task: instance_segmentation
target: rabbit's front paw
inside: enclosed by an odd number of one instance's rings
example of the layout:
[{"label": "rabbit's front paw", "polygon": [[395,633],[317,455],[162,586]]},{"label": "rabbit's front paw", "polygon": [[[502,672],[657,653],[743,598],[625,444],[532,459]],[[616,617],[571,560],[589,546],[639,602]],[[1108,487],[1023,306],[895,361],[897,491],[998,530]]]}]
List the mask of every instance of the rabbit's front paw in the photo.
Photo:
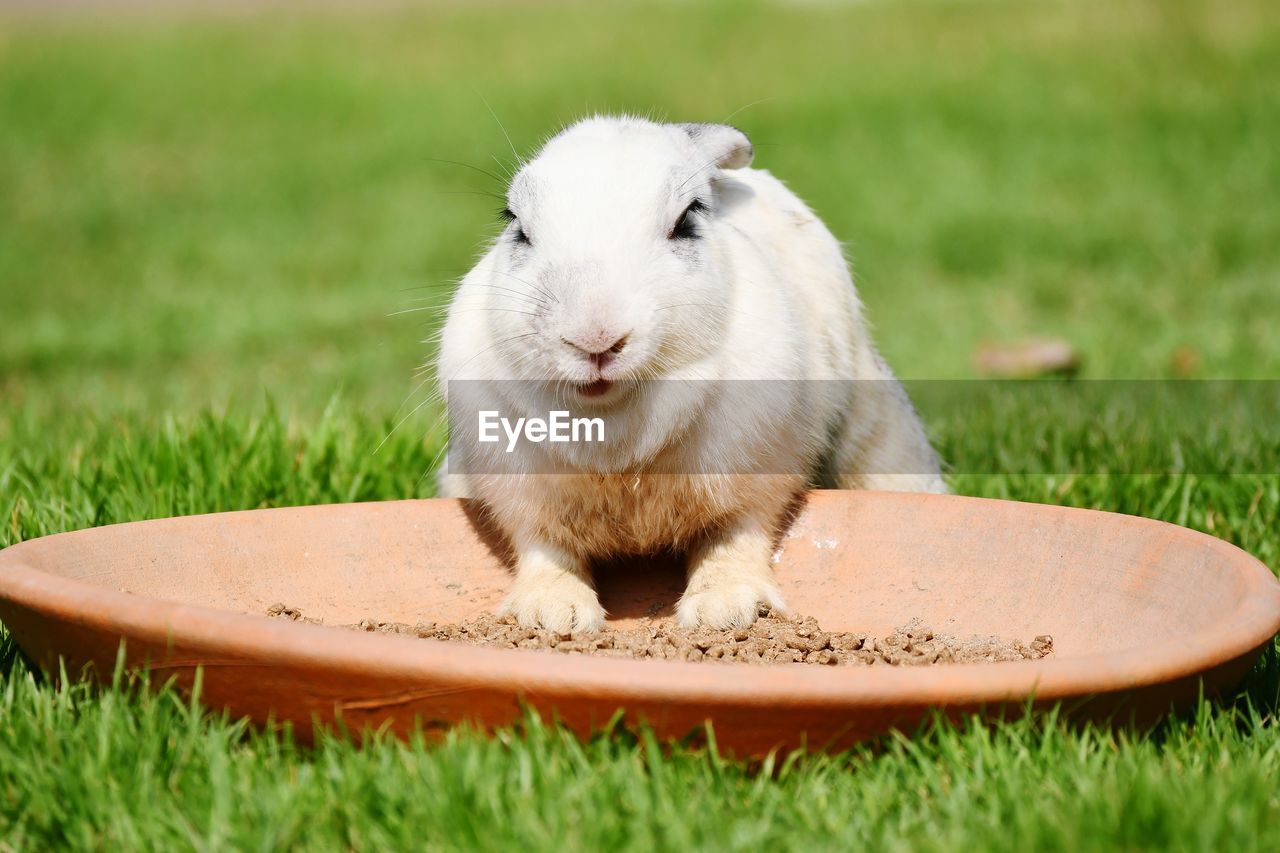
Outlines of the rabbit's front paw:
[{"label": "rabbit's front paw", "polygon": [[737,581],[720,584],[692,593],[687,592],[679,601],[676,608],[677,619],[680,625],[687,628],[706,627],[716,629],[744,628],[750,626],[756,619],[762,604],[783,612],[785,606],[780,595],[772,583],[756,581]]},{"label": "rabbit's front paw", "polygon": [[499,616],[513,616],[520,625],[563,633],[597,631],[604,626],[606,614],[594,589],[582,580],[572,575],[564,575],[548,582],[543,577],[541,584],[521,584],[519,579],[499,610]]}]

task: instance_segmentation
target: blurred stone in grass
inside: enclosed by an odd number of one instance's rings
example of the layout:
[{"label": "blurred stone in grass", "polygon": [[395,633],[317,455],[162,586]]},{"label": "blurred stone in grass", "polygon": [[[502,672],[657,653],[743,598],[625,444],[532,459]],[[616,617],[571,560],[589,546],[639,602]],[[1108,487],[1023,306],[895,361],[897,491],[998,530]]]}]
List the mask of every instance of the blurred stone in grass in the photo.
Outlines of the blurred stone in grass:
[{"label": "blurred stone in grass", "polygon": [[1047,376],[1069,377],[1077,374],[1081,365],[1081,355],[1072,344],[1062,339],[1050,338],[1032,338],[1009,343],[984,342],[975,351],[973,359],[975,368],[982,376],[996,378],[1033,378]]},{"label": "blurred stone in grass", "polygon": [[1181,345],[1172,352],[1170,359],[1170,368],[1174,376],[1178,378],[1192,378],[1200,374],[1202,363],[1202,357],[1197,349],[1188,345]]}]

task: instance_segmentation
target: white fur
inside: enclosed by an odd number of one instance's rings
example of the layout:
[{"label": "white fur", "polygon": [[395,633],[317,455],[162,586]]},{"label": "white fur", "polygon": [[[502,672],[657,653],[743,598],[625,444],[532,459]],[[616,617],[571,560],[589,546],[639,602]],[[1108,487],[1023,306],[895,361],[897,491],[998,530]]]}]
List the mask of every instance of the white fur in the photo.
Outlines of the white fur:
[{"label": "white fur", "polygon": [[[587,568],[591,558],[678,548],[689,551],[688,586],[676,610],[683,625],[740,626],[751,623],[761,602],[783,607],[768,562],[786,507],[805,485],[943,492],[937,463],[914,411],[872,344],[840,245],[806,205],[768,172],[748,168],[752,148],[743,133],[727,126],[657,124],[639,119],[598,117],[575,124],[551,140],[513,179],[508,204],[517,217],[460,283],[443,332],[437,375],[446,396],[451,380],[531,380],[466,387],[486,399],[468,400],[513,416],[543,416],[586,383],[605,378],[617,384],[599,399],[574,397],[575,409],[607,413],[616,440],[603,444],[527,444],[508,457],[498,445],[452,446],[453,459],[468,459],[472,473],[443,475],[443,494],[480,499],[514,544],[517,576],[503,610],[528,625],[564,630],[597,630],[605,621]],[[691,217],[699,237],[670,240],[671,227],[694,197],[705,201],[707,212]],[[711,382],[631,382],[644,379],[755,380],[857,379],[879,382],[743,384]],[[592,356],[623,338],[617,354]],[[766,474],[743,474],[754,461]]]}]

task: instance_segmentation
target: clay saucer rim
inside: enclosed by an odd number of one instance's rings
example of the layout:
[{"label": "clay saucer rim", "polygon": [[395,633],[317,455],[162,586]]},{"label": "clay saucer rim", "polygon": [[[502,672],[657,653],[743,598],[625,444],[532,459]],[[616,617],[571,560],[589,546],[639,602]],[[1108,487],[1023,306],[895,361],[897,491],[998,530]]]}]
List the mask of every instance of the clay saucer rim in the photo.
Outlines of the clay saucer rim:
[{"label": "clay saucer rim", "polygon": [[[667,699],[739,706],[894,706],[906,704],[986,704],[1028,699],[1054,700],[1140,688],[1196,675],[1260,650],[1280,629],[1280,583],[1263,563],[1230,543],[1182,527],[1135,516],[1120,516],[1131,523],[1166,526],[1187,544],[1216,550],[1245,586],[1233,614],[1210,629],[1192,634],[1177,655],[1157,654],[1146,648],[1034,661],[913,667],[827,667],[784,665],[759,666],[570,656],[530,650],[485,648],[458,643],[336,629],[145,597],[55,575],[33,566],[26,553],[49,546],[59,537],[92,535],[93,529],[57,534],[14,545],[0,553],[0,601],[95,629],[160,645],[176,640],[203,651],[199,656],[168,660],[154,672],[186,666],[288,666],[456,685],[461,690],[490,689],[561,696],[611,696],[619,701]],[[945,495],[911,495],[912,499],[931,501],[986,501],[991,500]],[[1036,504],[1056,511],[1095,514],[1116,520],[1118,513]],[[368,504],[325,505],[338,510]],[[164,524],[170,518],[131,524]]]}]

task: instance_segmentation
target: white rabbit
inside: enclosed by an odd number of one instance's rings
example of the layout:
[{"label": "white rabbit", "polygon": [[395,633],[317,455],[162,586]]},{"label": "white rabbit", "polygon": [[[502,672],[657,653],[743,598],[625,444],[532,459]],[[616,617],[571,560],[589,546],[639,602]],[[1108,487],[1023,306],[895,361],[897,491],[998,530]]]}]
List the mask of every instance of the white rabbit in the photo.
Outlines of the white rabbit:
[{"label": "white rabbit", "polygon": [[514,176],[508,192],[507,227],[459,285],[442,334],[437,376],[451,411],[491,409],[514,421],[567,407],[606,417],[611,440],[601,443],[522,443],[508,454],[505,443],[480,443],[472,431],[454,429],[440,491],[447,496],[479,498],[513,545],[517,574],[501,610],[524,624],[560,631],[600,629],[606,616],[592,583],[592,558],[678,549],[688,553],[688,581],[675,613],[683,626],[738,627],[752,623],[761,604],[784,608],[769,562],[788,509],[805,486],[944,492],[935,455],[905,394],[873,346],[840,245],[809,208],[768,172],[750,169],[753,149],[743,132],[726,125],[660,124],[634,118],[594,117],[563,130]]}]

